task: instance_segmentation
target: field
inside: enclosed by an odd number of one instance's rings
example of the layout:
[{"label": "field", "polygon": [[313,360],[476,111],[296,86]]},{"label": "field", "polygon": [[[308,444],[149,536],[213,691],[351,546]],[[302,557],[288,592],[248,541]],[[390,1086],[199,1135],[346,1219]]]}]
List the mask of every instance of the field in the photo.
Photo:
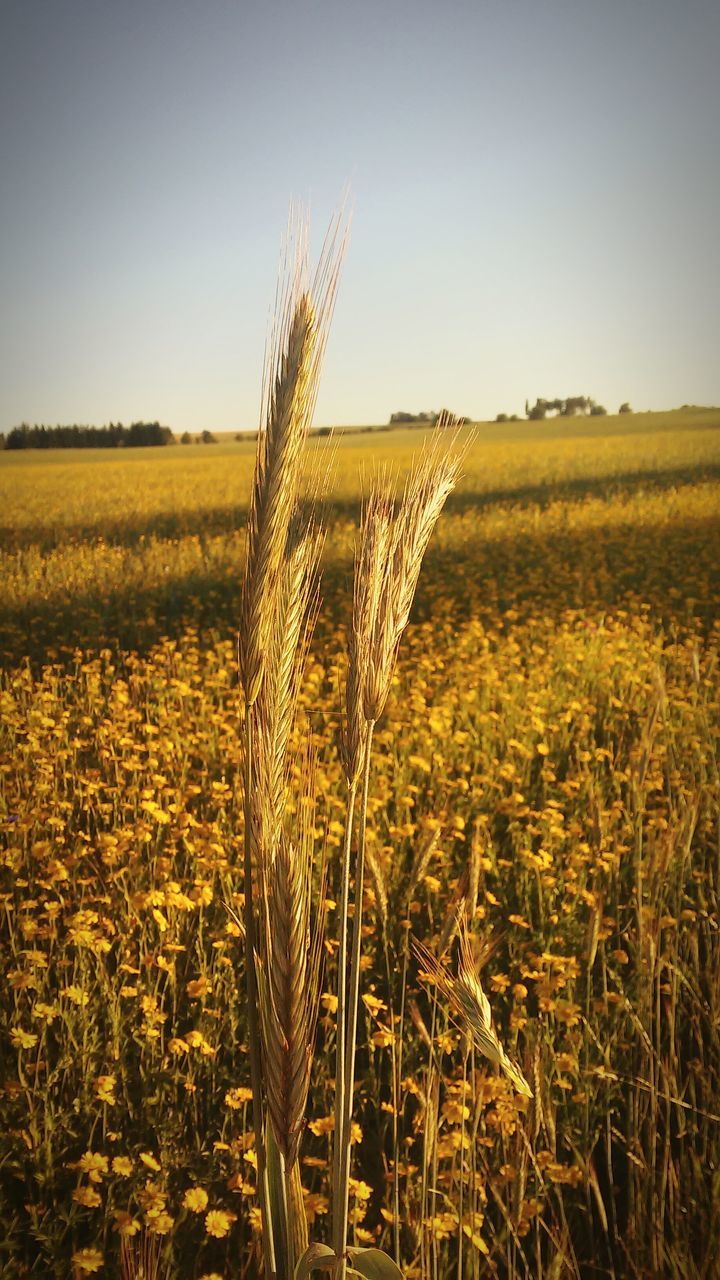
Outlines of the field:
[{"label": "field", "polygon": [[[720,410],[479,426],[454,493],[430,544],[388,707],[375,735],[363,983],[351,1213],[357,1240],[392,1250],[394,1207],[399,1207],[403,1269],[408,1277],[714,1277],[720,1248],[720,608]],[[0,456],[2,724],[2,886],[0,1277],[119,1274],[120,1236],[147,1226],[161,1244],[164,1273],[184,1280],[254,1274],[258,1226],[240,931],[226,909],[242,885],[241,706],[235,665],[239,594],[254,443]],[[318,750],[313,836],[328,863],[328,940],[337,936],[337,866],[345,806],[338,729],[352,587],[352,560],[363,486],[377,461],[405,475],[423,434],[414,430],[312,441],[308,471],[330,456],[321,611],[306,668],[295,739]],[[497,946],[484,974],[496,1025],[535,1093],[528,1102],[474,1052],[422,983],[410,936],[434,948],[458,905]],[[335,949],[326,946],[322,1011],[300,1164],[311,1238],[327,1236],[334,1038]],[[438,835],[420,876],[416,857]]]}]

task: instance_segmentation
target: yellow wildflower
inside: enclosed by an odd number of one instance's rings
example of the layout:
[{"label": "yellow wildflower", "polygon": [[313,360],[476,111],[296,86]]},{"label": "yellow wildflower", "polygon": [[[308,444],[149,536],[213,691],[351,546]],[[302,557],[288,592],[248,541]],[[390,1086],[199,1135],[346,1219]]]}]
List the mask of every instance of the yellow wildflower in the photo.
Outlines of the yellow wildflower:
[{"label": "yellow wildflower", "polygon": [[21,1050],[32,1049],[38,1042],[38,1035],[28,1032],[20,1028],[13,1028],[11,1032],[11,1041],[14,1048]]},{"label": "yellow wildflower", "polygon": [[94,1208],[99,1206],[102,1202],[101,1196],[93,1186],[83,1186],[75,1189],[72,1194],[73,1201],[89,1208]]},{"label": "yellow wildflower", "polygon": [[236,1219],[236,1215],[230,1211],[224,1210],[212,1210],[207,1213],[205,1220],[205,1225],[206,1233],[212,1237],[221,1238],[228,1234],[233,1223]]},{"label": "yellow wildflower", "polygon": [[93,1273],[100,1270],[103,1264],[104,1259],[103,1254],[99,1249],[91,1248],[83,1248],[72,1254],[72,1262],[75,1268],[81,1272],[86,1273]]},{"label": "yellow wildflower", "polygon": [[77,1167],[80,1171],[87,1174],[91,1182],[96,1183],[101,1181],[103,1177],[108,1173],[109,1163],[107,1157],[101,1154],[87,1151],[79,1160]]},{"label": "yellow wildflower", "polygon": [[107,1105],[112,1106],[116,1105],[116,1100],[114,1092],[116,1081],[115,1075],[100,1075],[95,1082],[95,1089],[99,1100]]},{"label": "yellow wildflower", "polygon": [[183,1207],[194,1213],[201,1213],[206,1209],[208,1202],[208,1196],[205,1190],[199,1187],[193,1187],[186,1190],[183,1200]]}]

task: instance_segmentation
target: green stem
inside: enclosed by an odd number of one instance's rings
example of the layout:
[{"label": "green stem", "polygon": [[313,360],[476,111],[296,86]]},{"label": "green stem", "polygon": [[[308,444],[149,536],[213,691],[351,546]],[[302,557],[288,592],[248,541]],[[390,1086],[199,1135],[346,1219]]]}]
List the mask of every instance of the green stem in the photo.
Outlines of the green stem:
[{"label": "green stem", "polygon": [[357,778],[351,785],[349,790],[342,860],[342,877],[340,911],[340,929],[337,977],[336,1046],[335,1103],[335,1129],[333,1141],[332,1224],[332,1239],[335,1252],[339,1256],[345,1244],[345,1227],[341,1210],[342,1201],[341,1187],[342,1165],[341,1153],[342,1143],[342,1118],[345,1110],[344,1091],[345,1081],[346,991],[348,930],[347,926],[351,847],[357,788]]},{"label": "green stem", "polygon": [[[360,963],[366,829],[372,739],[375,721],[371,720],[367,722],[367,734],[365,743],[355,882],[355,892],[347,1031],[343,1093],[342,1127],[340,1133],[340,1172],[339,1185],[340,1199],[338,1205],[340,1224],[337,1233],[343,1232],[341,1250],[345,1250],[349,1205],[349,1189],[354,1075],[359,995]],[[343,1256],[338,1273],[338,1280],[345,1280],[347,1263]]]},{"label": "green stem", "polygon": [[[401,1088],[407,984],[409,949],[409,932],[410,926],[408,901],[402,926],[404,934],[401,991],[397,1052],[393,1062],[394,1082],[394,1094],[393,1099],[395,1111],[394,1138],[394,1163],[395,1175],[393,1213],[394,1221],[394,1243],[396,1264],[400,1267],[400,1205],[398,1168],[400,1156],[399,1151],[399,1118],[398,1111]],[[395,1044],[394,1019],[393,1013],[393,1044]]]},{"label": "green stem", "polygon": [[244,866],[244,905],[246,981],[248,1003],[248,1038],[257,1165],[257,1182],[262,1224],[262,1245],[266,1280],[275,1280],[276,1268],[263,1129],[261,1049],[258,1015],[257,977],[255,963],[256,941],[253,900],[251,806],[252,780],[252,762],[251,705],[246,702],[245,707]]},{"label": "green stem", "polygon": [[458,1195],[458,1207],[459,1225],[457,1271],[457,1280],[463,1280],[463,1217],[464,1205],[463,1201],[464,1183],[464,1149],[465,1127],[465,1102],[467,1090],[467,1073],[468,1047],[466,1046],[463,1056],[463,1066],[461,1104],[461,1138],[459,1156],[459,1167],[460,1171]]}]

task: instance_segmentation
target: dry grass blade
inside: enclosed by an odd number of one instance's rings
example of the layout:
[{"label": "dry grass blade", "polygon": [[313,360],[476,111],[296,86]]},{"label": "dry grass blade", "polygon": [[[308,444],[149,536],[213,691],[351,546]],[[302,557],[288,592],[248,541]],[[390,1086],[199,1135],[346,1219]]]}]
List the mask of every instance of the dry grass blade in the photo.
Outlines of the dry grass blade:
[{"label": "dry grass blade", "polygon": [[408,1008],[411,1019],[420,1039],[433,1056],[434,1050],[431,1036],[420,1011],[415,999],[411,997],[408,1000]]},{"label": "dry grass blade", "polygon": [[493,940],[483,948],[479,956],[474,954],[470,934],[463,926],[460,941],[460,957],[456,976],[421,943],[414,941],[414,951],[426,971],[425,978],[435,983],[448,1002],[452,1013],[462,1028],[471,1035],[477,1049],[490,1061],[500,1068],[521,1095],[532,1098],[532,1091],[519,1068],[509,1057],[501,1043],[493,1025],[490,1003],[482,988],[480,972],[490,950],[497,945]]}]

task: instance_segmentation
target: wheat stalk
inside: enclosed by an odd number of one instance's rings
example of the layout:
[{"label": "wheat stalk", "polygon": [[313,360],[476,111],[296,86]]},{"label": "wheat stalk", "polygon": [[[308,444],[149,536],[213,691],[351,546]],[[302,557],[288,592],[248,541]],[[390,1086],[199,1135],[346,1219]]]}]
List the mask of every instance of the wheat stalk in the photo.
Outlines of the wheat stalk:
[{"label": "wheat stalk", "polygon": [[[372,742],[375,723],[383,711],[393,678],[399,644],[408,621],[423,558],[435,524],[458,477],[462,457],[453,422],[444,418],[410,477],[397,513],[393,508],[385,475],[377,476],[363,512],[359,549],[356,555],[352,622],[350,633],[344,738],[344,764],[349,789],[348,812],[343,860],[341,902],[341,931],[338,953],[338,992],[336,1072],[336,1117],[333,1170],[333,1248],[341,1259],[340,1280],[346,1273],[344,1254],[348,1219],[352,1106],[357,1025],[367,813]],[[351,840],[356,796],[361,776],[352,943],[348,973],[347,934]]]},{"label": "wheat stalk", "polygon": [[[304,651],[311,626],[317,579],[318,537],[312,530],[296,536],[296,507],[304,445],[312,418],[347,231],[340,213],[331,225],[314,279],[309,281],[306,222],[291,220],[287,251],[265,363],[260,431],[248,520],[248,544],[241,598],[238,658],[245,705],[244,772],[244,936],[248,1006],[248,1034],[265,1278],[284,1280],[293,1274],[293,1245],[302,1237],[292,1216],[300,1198],[290,1172],[294,1166],[309,1068],[308,1040],[314,1027],[310,996],[317,973],[318,942],[308,963],[306,952],[309,892],[308,852],[302,839],[298,849],[284,837],[283,822],[287,785],[287,754]],[[256,873],[261,883],[265,927],[258,930],[254,884]],[[262,1110],[266,1094],[271,1123],[266,1142]],[[300,986],[306,993],[305,1003],[294,998]],[[266,1071],[264,1092],[262,1062],[264,1054]]]}]

